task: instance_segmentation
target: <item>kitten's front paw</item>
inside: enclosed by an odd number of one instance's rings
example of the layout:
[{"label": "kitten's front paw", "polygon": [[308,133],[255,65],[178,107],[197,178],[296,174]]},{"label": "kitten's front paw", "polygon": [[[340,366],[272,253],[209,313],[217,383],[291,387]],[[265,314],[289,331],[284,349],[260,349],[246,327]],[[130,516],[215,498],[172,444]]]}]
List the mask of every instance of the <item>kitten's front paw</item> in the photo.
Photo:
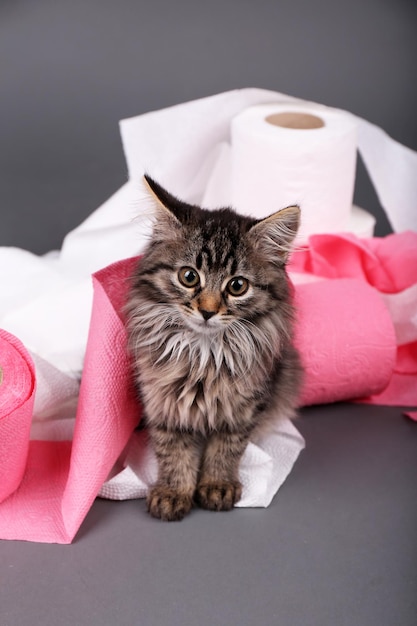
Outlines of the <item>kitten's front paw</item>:
[{"label": "kitten's front paw", "polygon": [[174,490],[168,487],[160,485],[156,485],[149,492],[147,499],[148,512],[154,517],[166,521],[180,521],[185,515],[189,513],[192,507],[192,496]]},{"label": "kitten's front paw", "polygon": [[224,511],[232,509],[235,504],[240,500],[242,492],[241,484],[237,481],[236,482],[226,481],[217,481],[213,482],[206,482],[198,484],[196,496],[198,504],[203,508],[215,511]]}]

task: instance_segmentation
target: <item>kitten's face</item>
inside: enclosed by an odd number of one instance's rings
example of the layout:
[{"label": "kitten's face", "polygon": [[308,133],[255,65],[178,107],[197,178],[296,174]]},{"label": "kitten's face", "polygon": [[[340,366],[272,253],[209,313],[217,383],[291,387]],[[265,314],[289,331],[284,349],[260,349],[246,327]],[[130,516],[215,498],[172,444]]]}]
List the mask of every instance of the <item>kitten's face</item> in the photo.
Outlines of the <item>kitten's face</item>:
[{"label": "kitten's face", "polygon": [[254,319],[259,312],[264,312],[270,299],[266,288],[267,272],[256,260],[253,253],[244,238],[237,243],[236,216],[230,215],[230,224],[216,224],[215,218],[205,224],[189,226],[183,236],[172,242],[166,241],[166,258],[170,260],[155,274],[154,279],[164,301],[169,302],[180,314],[186,325],[196,331],[206,333],[214,333],[241,318]]},{"label": "kitten's face", "polygon": [[230,209],[208,211],[179,202],[152,181],[147,181],[158,200],[157,217],[152,241],[141,264],[141,272],[147,287],[147,295],[156,305],[171,306],[175,312],[170,320],[176,325],[184,325],[197,333],[214,334],[222,331],[229,325],[244,320],[255,323],[258,316],[264,315],[288,298],[288,285],[285,270],[285,261],[289,246],[297,230],[299,209],[295,207],[281,211],[281,219],[269,218],[260,221],[238,215]]}]

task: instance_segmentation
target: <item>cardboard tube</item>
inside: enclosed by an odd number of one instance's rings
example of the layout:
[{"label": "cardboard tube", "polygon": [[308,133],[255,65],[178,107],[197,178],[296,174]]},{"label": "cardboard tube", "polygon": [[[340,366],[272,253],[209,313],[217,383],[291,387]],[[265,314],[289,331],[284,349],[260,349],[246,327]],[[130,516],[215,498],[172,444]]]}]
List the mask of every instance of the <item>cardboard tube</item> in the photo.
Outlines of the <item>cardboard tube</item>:
[{"label": "cardboard tube", "polygon": [[290,111],[286,112],[282,112],[269,115],[265,118],[266,122],[272,125],[284,128],[308,130],[321,128],[325,126],[325,122],[319,117],[315,115],[307,113]]}]

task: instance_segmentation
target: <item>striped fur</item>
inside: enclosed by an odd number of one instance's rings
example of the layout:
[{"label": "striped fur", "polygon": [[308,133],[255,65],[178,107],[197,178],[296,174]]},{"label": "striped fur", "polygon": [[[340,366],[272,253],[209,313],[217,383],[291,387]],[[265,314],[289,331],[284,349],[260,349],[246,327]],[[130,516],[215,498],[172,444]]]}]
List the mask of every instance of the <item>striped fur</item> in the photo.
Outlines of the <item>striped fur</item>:
[{"label": "striped fur", "polygon": [[[301,372],[298,356],[292,344],[293,309],[285,266],[299,222],[299,207],[290,207],[263,220],[240,216],[230,209],[208,211],[177,200],[150,178],[145,178],[155,205],[155,222],[152,237],[134,275],[126,310],[129,344],[133,359],[135,377],[144,407],[146,424],[159,461],[159,476],[147,499],[150,514],[163,519],[181,519],[190,509],[194,500],[207,509],[230,509],[240,497],[241,489],[238,479],[239,462],[250,438],[271,422],[283,416],[293,417],[299,388]],[[183,283],[184,279],[198,281],[192,286]],[[243,292],[236,295],[235,288],[241,288]]]}]

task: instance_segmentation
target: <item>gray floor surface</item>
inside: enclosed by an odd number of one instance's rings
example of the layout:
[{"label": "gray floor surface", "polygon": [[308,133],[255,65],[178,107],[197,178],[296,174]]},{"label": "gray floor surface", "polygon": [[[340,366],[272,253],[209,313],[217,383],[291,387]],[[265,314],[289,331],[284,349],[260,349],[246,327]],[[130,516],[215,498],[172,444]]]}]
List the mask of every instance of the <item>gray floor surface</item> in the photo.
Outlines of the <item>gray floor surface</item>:
[{"label": "gray floor surface", "polygon": [[236,509],[229,513],[212,513],[196,509],[180,523],[165,523],[148,517],[144,501],[112,502],[97,499],[71,546],[0,541],[0,623],[4,626],[62,625],[141,626],[252,626],[257,624],[287,626],[415,626],[417,613],[417,424],[404,417],[399,408],[338,404],[304,409],[296,424],[308,443],[286,482],[267,509]]}]

